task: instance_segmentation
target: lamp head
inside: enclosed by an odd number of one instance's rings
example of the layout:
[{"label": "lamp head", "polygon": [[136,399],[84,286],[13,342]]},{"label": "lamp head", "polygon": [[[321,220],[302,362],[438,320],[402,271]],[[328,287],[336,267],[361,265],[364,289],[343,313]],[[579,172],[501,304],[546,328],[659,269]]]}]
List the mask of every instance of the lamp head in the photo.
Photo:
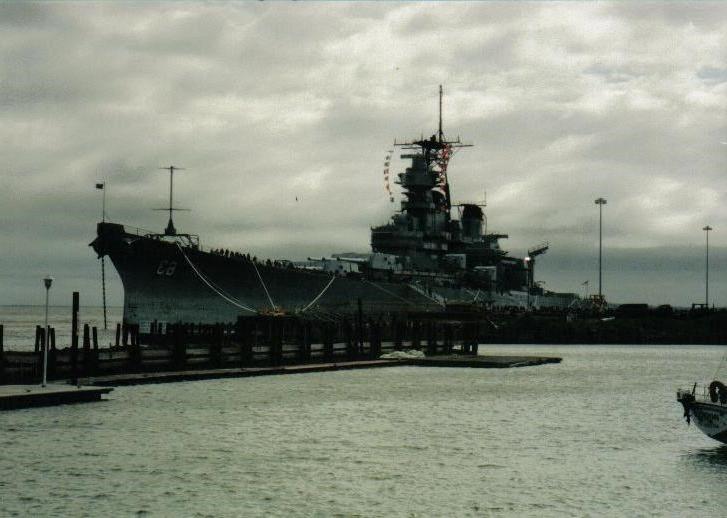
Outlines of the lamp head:
[{"label": "lamp head", "polygon": [[43,280],[44,284],[46,289],[50,289],[51,286],[54,279],[54,278],[50,276],[46,276]]},{"label": "lamp head", "polygon": [[708,224],[707,226],[703,227],[703,229],[701,230],[708,231],[706,232],[713,230]]},{"label": "lamp head", "polygon": [[601,205],[605,205],[607,202],[607,200],[601,197],[595,200],[595,204]]}]

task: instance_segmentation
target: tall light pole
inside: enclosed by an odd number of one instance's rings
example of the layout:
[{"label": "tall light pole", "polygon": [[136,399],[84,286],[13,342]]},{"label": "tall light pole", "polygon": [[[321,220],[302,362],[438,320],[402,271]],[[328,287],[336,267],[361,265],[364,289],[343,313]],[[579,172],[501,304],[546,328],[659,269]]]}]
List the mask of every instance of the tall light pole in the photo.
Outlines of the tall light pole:
[{"label": "tall light pole", "polygon": [[708,225],[701,230],[705,231],[706,241],[705,266],[705,307],[709,310],[709,231],[714,230]]},{"label": "tall light pole", "polygon": [[50,333],[49,332],[48,318],[49,296],[49,291],[53,281],[53,277],[47,276],[43,279],[46,290],[45,311],[45,335],[43,357],[43,368],[42,387],[46,387],[47,377],[47,359],[49,344]]},{"label": "tall light pole", "polygon": [[601,197],[600,197],[594,201],[599,207],[599,288],[598,292],[599,296],[599,299],[602,298],[602,211],[603,205],[607,204],[607,200]]}]

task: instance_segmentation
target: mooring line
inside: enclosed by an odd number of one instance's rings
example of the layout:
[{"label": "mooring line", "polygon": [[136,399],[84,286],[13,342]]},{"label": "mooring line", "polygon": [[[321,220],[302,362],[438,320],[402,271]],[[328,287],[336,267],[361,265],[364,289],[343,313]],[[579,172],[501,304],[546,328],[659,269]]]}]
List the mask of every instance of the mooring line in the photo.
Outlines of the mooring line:
[{"label": "mooring line", "polygon": [[267,296],[273,310],[277,310],[277,307],[273,301],[264,282],[260,273],[256,265],[255,261],[252,261],[252,263],[259,279],[264,290]]},{"label": "mooring line", "polygon": [[415,285],[412,283],[406,285],[408,286],[421,295],[431,300],[437,304],[443,306],[444,308],[445,304],[445,303],[440,301],[429,295],[420,287]]},{"label": "mooring line", "polygon": [[325,293],[332,284],[336,278],[334,274],[330,280],[320,293],[306,306],[299,313],[303,313],[319,300],[321,296]]},{"label": "mooring line", "polygon": [[238,302],[223,293],[221,289],[219,289],[212,285],[211,281],[208,281],[205,277],[195,266],[187,256],[179,243],[176,244],[182,255],[191,268],[204,284],[208,286],[209,288],[226,301],[239,308],[250,312],[257,313],[257,311]]},{"label": "mooring line", "polygon": [[408,300],[380,286],[379,286],[373,282],[366,279],[362,279],[366,282],[372,285],[385,293],[389,294],[390,295],[403,301],[408,304],[417,305],[417,303]]},{"label": "mooring line", "polygon": [[[235,297],[218,285],[207,276],[204,274],[197,268],[197,274],[212,287],[215,291],[231,300],[237,304],[247,307],[236,297]],[[187,258],[188,262],[192,261]]]}]

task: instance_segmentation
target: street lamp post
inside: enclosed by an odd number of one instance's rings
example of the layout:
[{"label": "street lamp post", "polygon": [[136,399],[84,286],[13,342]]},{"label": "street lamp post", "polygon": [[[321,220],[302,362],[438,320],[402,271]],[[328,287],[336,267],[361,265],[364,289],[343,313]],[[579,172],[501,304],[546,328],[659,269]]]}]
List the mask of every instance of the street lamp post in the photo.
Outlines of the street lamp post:
[{"label": "street lamp post", "polygon": [[708,225],[707,225],[701,229],[705,231],[706,240],[705,263],[705,307],[709,310],[709,231],[714,230]]},{"label": "street lamp post", "polygon": [[602,297],[602,211],[603,205],[607,204],[607,200],[601,197],[600,197],[594,201],[599,207],[599,290],[598,292],[600,300]]},{"label": "street lamp post", "polygon": [[43,366],[42,387],[45,387],[47,382],[47,360],[50,334],[49,331],[48,318],[49,296],[49,291],[53,281],[53,277],[47,276],[43,279],[46,290],[45,311],[45,335],[43,357]]}]

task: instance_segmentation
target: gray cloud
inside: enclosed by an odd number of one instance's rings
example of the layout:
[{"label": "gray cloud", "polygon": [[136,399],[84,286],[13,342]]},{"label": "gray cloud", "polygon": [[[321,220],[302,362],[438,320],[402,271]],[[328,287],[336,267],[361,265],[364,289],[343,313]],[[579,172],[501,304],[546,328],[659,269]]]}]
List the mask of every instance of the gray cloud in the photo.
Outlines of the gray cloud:
[{"label": "gray cloud", "polygon": [[[445,83],[445,130],[476,145],[457,154],[450,169],[456,200],[476,200],[487,191],[489,227],[511,235],[503,244],[519,255],[539,241],[549,240],[552,250],[537,263],[541,277],[551,289],[573,291],[587,278],[595,282],[597,211],[592,199],[604,195],[609,298],[688,304],[700,295],[704,223],[712,223],[715,250],[713,292],[718,303],[727,302],[727,284],[721,274],[725,199],[727,82],[725,72],[727,6],[720,3],[382,3],[322,3],[28,3],[0,4],[0,216],[3,232],[0,278],[3,303],[36,302],[40,275],[56,273],[59,303],[74,289],[83,289],[87,303],[99,301],[98,264],[90,248],[101,207],[95,181],[107,180],[108,212],[113,219],[136,226],[162,229],[166,216],[148,210],[166,203],[166,177],[158,167],[172,163],[188,168],[176,180],[178,204],[194,210],[177,216],[178,227],[201,235],[208,245],[249,250],[258,255],[295,258],[368,248],[370,226],[386,221],[392,209],[383,191],[383,158],[393,139],[429,134],[436,126],[436,85]],[[120,302],[121,288],[115,279],[113,298]]]}]

